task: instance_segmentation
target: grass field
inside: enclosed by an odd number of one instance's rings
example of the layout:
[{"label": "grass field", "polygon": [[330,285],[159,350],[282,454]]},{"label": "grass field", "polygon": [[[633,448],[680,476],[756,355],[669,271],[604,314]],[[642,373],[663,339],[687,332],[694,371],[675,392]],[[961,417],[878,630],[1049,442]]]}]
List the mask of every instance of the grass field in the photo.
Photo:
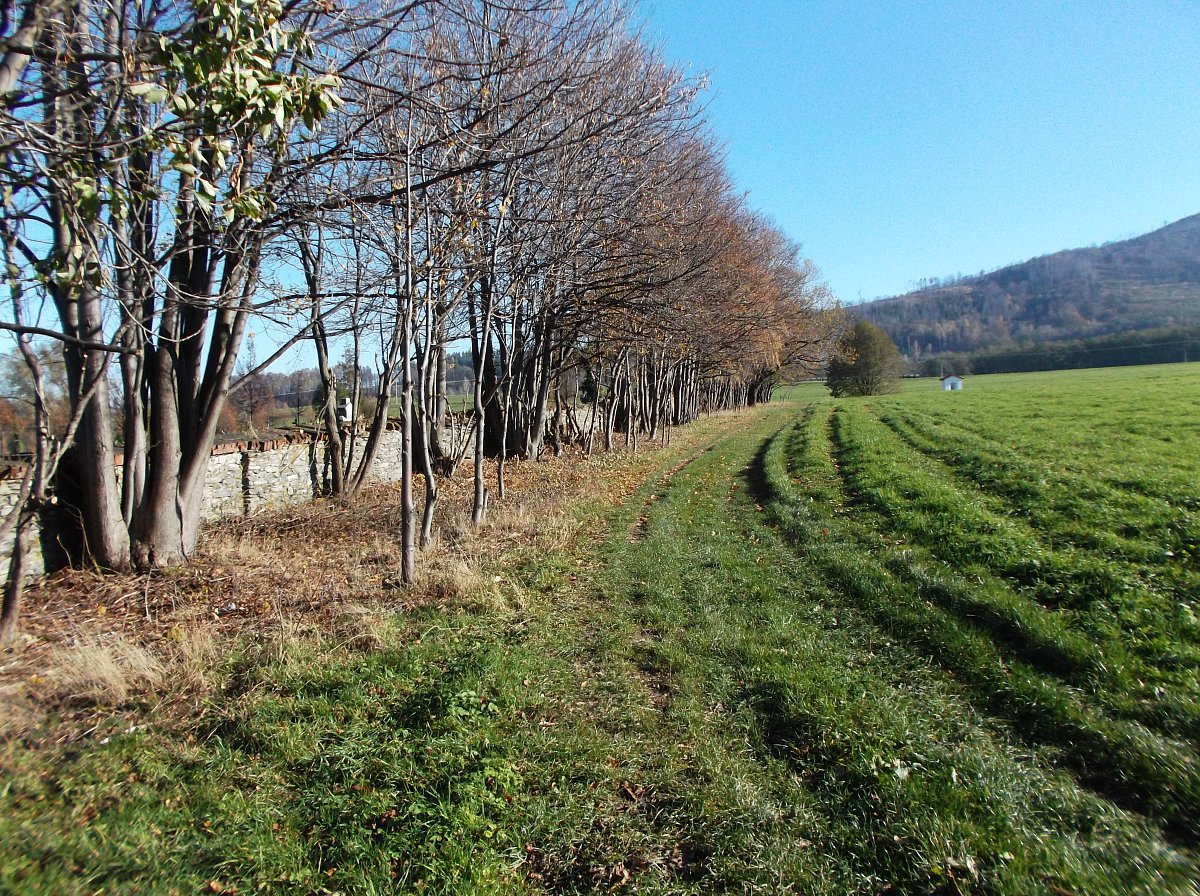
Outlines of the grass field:
[{"label": "grass field", "polygon": [[1200,871],[1200,628],[1195,615],[1200,586],[1200,461],[1200,365],[977,378],[952,395],[923,380],[890,397],[831,400],[816,386],[797,387],[762,409],[708,418],[676,436],[670,448],[597,474],[616,504],[596,492],[579,505],[580,536],[526,543],[486,570],[487,594],[398,614],[375,650],[328,645],[232,652],[198,715],[174,715],[162,695],[146,695],[87,736],[58,744],[52,734],[7,744],[0,798],[0,890],[7,892],[426,893],[1196,894]]},{"label": "grass field", "polygon": [[878,622],[900,632],[972,691],[976,702],[1009,721],[1028,743],[1052,749],[1057,763],[1072,770],[1086,786],[1130,807],[1161,818],[1169,832],[1193,843],[1200,828],[1200,781],[1196,750],[1200,728],[1200,631],[1194,612],[1200,588],[1195,547],[1200,537],[1200,486],[1186,446],[1200,435],[1199,380],[1186,369],[1119,371],[980,379],[971,394],[913,394],[868,402],[810,404],[798,422],[772,439],[765,463],[782,529],[823,572]]}]

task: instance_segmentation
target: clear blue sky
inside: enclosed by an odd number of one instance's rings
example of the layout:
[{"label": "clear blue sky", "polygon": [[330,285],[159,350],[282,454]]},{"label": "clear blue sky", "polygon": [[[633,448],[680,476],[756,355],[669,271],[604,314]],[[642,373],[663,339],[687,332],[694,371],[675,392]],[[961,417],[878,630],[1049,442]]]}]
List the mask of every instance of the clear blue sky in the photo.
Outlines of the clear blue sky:
[{"label": "clear blue sky", "polygon": [[673,63],[710,76],[709,117],[717,136],[727,144],[730,172],[753,206],[769,215],[806,250],[843,302],[905,292],[919,278],[977,272],[1062,249],[1127,238],[1200,211],[1200,3],[1192,0],[973,2],[836,2],[832,0],[641,0],[646,37]]}]

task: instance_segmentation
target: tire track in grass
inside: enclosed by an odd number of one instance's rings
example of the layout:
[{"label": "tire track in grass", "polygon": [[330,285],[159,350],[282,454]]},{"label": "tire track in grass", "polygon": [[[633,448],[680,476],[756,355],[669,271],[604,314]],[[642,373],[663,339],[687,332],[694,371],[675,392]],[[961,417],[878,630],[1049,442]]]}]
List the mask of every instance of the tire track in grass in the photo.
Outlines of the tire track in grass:
[{"label": "tire track in grass", "polygon": [[[1186,893],[1192,857],[1170,850],[1145,825],[1043,768],[979,720],[955,683],[901,646],[829,591],[820,568],[805,562],[779,537],[754,502],[763,494],[761,455],[773,428],[765,423],[743,437],[732,438],[681,471],[655,508],[645,541],[610,548],[611,594],[636,593],[631,627],[652,625],[662,634],[654,649],[671,675],[675,695],[660,719],[662,742],[686,744],[694,759],[681,787],[691,841],[711,851],[707,891],[860,893],[1043,893],[1059,886],[1064,893]],[[734,886],[734,868],[749,876]],[[736,483],[727,479],[737,469],[745,470]]]},{"label": "tire track in grass", "polygon": [[970,595],[964,605],[1014,647],[1027,646],[1023,658],[1090,691],[1112,710],[1174,736],[1200,742],[1200,712],[1194,671],[1200,664],[1200,653],[1193,645],[1194,633],[1178,615],[1178,602],[1152,588],[1136,569],[1080,552],[1047,547],[1040,532],[1018,517],[996,514],[985,506],[981,494],[957,482],[942,463],[914,452],[897,434],[862,409],[839,409],[833,435],[844,479],[881,530],[900,535],[934,558],[935,579],[929,582],[935,593],[952,598],[955,589],[946,587],[946,564],[961,567],[973,583],[956,591]]},{"label": "tire track in grass", "polygon": [[[834,419],[834,440],[846,483],[870,509],[897,531],[928,545],[942,560],[979,562],[1026,589],[1047,606],[1085,609],[1097,599],[1112,604],[1141,585],[1129,571],[1092,557],[1046,547],[1039,534],[1020,519],[993,513],[974,495],[947,481],[946,471],[932,468],[936,463],[907,448],[887,427],[870,416],[866,408],[840,408]],[[1155,603],[1162,604],[1161,595],[1147,594]]]},{"label": "tire track in grass", "polygon": [[[836,507],[840,485],[827,446],[813,445],[811,421],[806,431],[809,436],[799,467],[789,472],[783,438],[777,436],[763,453],[764,478],[772,492],[766,496],[774,515],[801,558],[815,565],[864,609],[939,662],[970,690],[981,707],[1007,720],[1018,734],[1033,743],[1053,747],[1059,762],[1089,788],[1125,806],[1160,820],[1165,830],[1180,841],[1194,845],[1200,832],[1200,779],[1193,751],[1160,737],[1139,724],[1111,719],[1081,699],[1080,693],[1046,680],[1028,663],[1005,656],[990,637],[924,599],[916,587],[893,576],[877,556],[886,550],[878,545],[862,544],[851,526],[821,512],[822,498]],[[793,475],[814,478],[815,492],[806,495],[793,488]]]},{"label": "tire track in grass", "polygon": [[671,479],[703,455],[716,449],[720,441],[712,443],[690,455],[670,469],[660,475],[656,479],[656,487],[643,502],[640,513],[633,522],[630,532],[630,543],[637,543],[644,540],[649,530],[650,512],[654,503],[664,497]]},{"label": "tire track in grass", "polygon": [[[857,684],[832,696],[826,691],[820,695],[821,712],[798,708],[779,679],[784,670],[770,668],[789,652],[783,645],[787,640],[737,636],[723,630],[712,644],[744,679],[738,681],[733,700],[750,709],[761,739],[752,758],[762,766],[748,771],[756,776],[781,763],[819,785],[821,823],[803,828],[798,842],[803,851],[853,853],[858,872],[848,872],[861,884],[842,883],[832,891],[859,891],[864,880],[886,881],[901,892],[926,892],[938,886],[928,863],[900,878],[887,872],[911,858],[912,846],[899,837],[867,836],[863,828],[879,825],[878,812],[858,804],[855,797],[880,780],[878,774],[861,772],[842,748],[843,735],[830,736],[828,728],[844,726],[832,717],[846,710],[861,690]],[[732,485],[726,501],[718,501],[714,493],[720,484],[710,471],[690,469],[674,484],[673,495],[686,494],[685,505],[701,507],[697,513],[684,515],[664,506],[653,542],[642,549],[653,552],[657,566],[668,551],[667,543],[689,545],[694,567],[683,574],[677,590],[691,594],[694,600],[714,601],[674,628],[661,648],[670,657],[680,632],[690,633],[704,625],[716,613],[733,615],[738,608],[717,601],[728,595],[730,601],[751,570],[742,567],[743,558],[724,558],[718,563],[707,558],[699,545],[726,538],[732,518],[721,506],[736,499],[737,485]],[[855,830],[852,848],[845,830],[823,839],[818,830],[849,818]],[[760,539],[753,529],[735,525],[738,540],[754,543]],[[722,719],[734,708],[717,702],[710,713]],[[761,788],[742,777],[742,789]],[[675,674],[683,679],[690,670],[677,668]],[[866,710],[851,711],[861,721]],[[758,557],[752,572],[762,572]],[[755,592],[766,601],[766,590]]]},{"label": "tire track in grass", "polygon": [[661,471],[649,479],[638,491],[648,493],[642,502],[638,514],[629,522],[630,543],[635,544],[644,541],[649,531],[653,506],[667,495],[675,477],[705,455],[714,451],[724,442],[756,424],[756,417],[752,414],[743,414],[741,419],[734,428],[723,430],[721,435],[688,455],[669,469]]},{"label": "tire track in grass", "polygon": [[[943,421],[933,422],[896,406],[885,406],[879,418],[916,452],[939,461],[960,481],[970,481],[985,494],[998,498],[1002,508],[1028,520],[1051,537],[1055,546],[1081,547],[1143,567],[1150,564],[1157,587],[1166,584],[1175,596],[1195,595],[1200,585],[1200,552],[1195,545],[1200,536],[1177,495],[1174,502],[1122,490],[1113,486],[1028,462],[1019,454],[962,427]],[[1087,526],[1079,525],[1083,516],[1090,518]]]},{"label": "tire track in grass", "polygon": [[[964,419],[958,415],[951,419],[946,408],[928,408],[929,417],[941,424],[954,427],[986,442],[1012,445],[1010,427],[1014,422],[1021,427],[1021,450],[1053,470],[1056,476],[1065,476],[1088,490],[1103,488],[1118,494],[1136,495],[1195,513],[1200,510],[1200,494],[1196,490],[1196,478],[1190,454],[1173,446],[1168,451],[1160,440],[1134,436],[1132,424],[1124,424],[1117,439],[1111,430],[1104,439],[1093,424],[1105,425],[1113,418],[1120,419],[1136,408],[1109,403],[1104,416],[1082,420],[1075,416],[1076,404],[1056,404],[1039,410],[1037,419],[1032,418],[1025,406],[1007,407],[997,401],[991,422],[974,416]],[[1123,463],[1116,467],[1097,463],[1094,458],[1097,445],[1105,445],[1105,454],[1114,457],[1129,458],[1141,455],[1162,474],[1157,478],[1127,475],[1128,466]],[[1053,450],[1064,445],[1074,448],[1068,468],[1063,468],[1061,453]],[[1136,411],[1148,406],[1161,407],[1162,403],[1148,398],[1138,403]],[[1080,457],[1077,451],[1082,445],[1092,448],[1092,457]],[[1192,408],[1179,407],[1180,413],[1189,414]],[[1048,432],[1045,419],[1053,420]]]},{"label": "tire track in grass", "polygon": [[[725,441],[756,423],[756,418],[751,416],[731,430],[727,430],[718,438],[691,453],[671,467],[648,480],[650,490],[629,527],[629,544],[638,545],[648,537],[654,506],[669,494],[677,477],[704,456],[716,450]],[[661,634],[652,626],[643,626],[634,642],[635,674],[647,695],[651,706],[659,712],[666,711],[674,692],[670,679],[670,671],[659,661],[655,647],[661,640]]]}]

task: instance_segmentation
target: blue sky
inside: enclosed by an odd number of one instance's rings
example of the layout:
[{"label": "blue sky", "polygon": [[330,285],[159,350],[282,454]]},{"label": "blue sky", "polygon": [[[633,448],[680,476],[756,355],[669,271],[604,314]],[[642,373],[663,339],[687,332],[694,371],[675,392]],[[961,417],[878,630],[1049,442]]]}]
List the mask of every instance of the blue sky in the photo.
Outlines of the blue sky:
[{"label": "blue sky", "polygon": [[819,266],[840,299],[847,302],[904,292],[922,278],[981,271],[1061,249],[1124,239],[1200,211],[1200,3],[1187,0],[996,2],[833,2],[829,0],[641,0],[646,37],[672,62],[710,77],[709,117],[717,137],[726,143],[730,172],[753,206],[773,218]]}]

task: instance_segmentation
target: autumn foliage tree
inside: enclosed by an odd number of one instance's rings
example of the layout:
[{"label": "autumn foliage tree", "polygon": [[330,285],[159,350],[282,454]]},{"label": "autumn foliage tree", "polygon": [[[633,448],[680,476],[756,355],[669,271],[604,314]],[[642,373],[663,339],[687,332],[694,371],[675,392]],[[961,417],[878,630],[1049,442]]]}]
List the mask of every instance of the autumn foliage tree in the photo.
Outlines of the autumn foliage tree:
[{"label": "autumn foliage tree", "polygon": [[836,356],[828,363],[827,386],[833,396],[867,396],[897,391],[904,368],[903,357],[889,336],[881,329],[866,321],[857,321],[839,342]]}]

